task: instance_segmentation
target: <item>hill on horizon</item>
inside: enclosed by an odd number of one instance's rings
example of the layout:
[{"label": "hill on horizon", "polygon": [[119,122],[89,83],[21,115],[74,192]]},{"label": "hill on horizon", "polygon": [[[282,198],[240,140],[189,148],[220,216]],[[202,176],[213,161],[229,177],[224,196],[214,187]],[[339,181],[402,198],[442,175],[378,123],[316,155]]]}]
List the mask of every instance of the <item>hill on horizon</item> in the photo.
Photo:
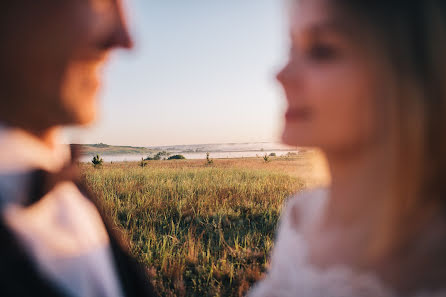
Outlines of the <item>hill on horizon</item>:
[{"label": "hill on horizon", "polygon": [[145,147],[123,146],[115,146],[102,143],[96,144],[81,144],[81,150],[83,155],[148,155],[161,151],[166,151],[172,153],[182,153],[215,152],[252,152],[275,151],[297,151],[298,147],[291,147],[279,143],[267,142],[254,142],[252,143],[233,143],[211,144],[178,145]]},{"label": "hill on horizon", "polygon": [[97,144],[80,144],[82,155],[97,155],[95,154],[104,155],[113,155],[128,154],[132,154],[147,155],[155,152],[155,150],[144,147],[122,146],[114,146],[101,143]]}]

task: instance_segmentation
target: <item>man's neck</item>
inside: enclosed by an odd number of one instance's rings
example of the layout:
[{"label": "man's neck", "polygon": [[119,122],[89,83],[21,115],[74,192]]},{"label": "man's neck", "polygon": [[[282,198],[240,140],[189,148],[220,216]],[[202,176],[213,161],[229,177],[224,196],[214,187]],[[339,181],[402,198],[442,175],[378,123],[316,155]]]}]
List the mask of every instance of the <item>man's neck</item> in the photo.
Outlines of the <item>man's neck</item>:
[{"label": "man's neck", "polygon": [[16,122],[12,122],[4,119],[0,116],[0,126],[4,126],[11,129],[19,129],[30,134],[31,135],[46,147],[50,149],[54,149],[57,144],[59,133],[60,135],[61,127],[59,126],[55,126],[47,127],[43,128],[38,125],[32,125],[24,123],[22,124]]},{"label": "man's neck", "polygon": [[51,127],[51,128],[41,131],[27,131],[30,133],[38,139],[47,147],[50,149],[54,149],[57,144],[58,135],[60,134],[60,127]]}]

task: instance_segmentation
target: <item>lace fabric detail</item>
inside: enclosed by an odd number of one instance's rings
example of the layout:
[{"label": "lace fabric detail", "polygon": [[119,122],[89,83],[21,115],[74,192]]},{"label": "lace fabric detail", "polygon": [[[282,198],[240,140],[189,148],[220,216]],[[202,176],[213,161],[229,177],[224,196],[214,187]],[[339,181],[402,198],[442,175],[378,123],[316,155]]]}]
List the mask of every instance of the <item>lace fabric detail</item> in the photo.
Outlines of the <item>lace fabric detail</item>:
[{"label": "lace fabric detail", "polygon": [[[335,266],[325,269],[321,269],[308,262],[308,247],[302,235],[293,223],[293,216],[292,211],[298,207],[301,213],[299,225],[310,224],[321,213],[328,194],[326,190],[316,190],[291,198],[288,202],[282,216],[275,246],[273,250],[270,269],[265,278],[254,286],[247,296],[252,297],[398,297],[392,289],[385,286],[378,276],[372,273],[357,272],[346,266]],[[424,292],[409,297],[446,297],[446,291],[435,293]]]}]

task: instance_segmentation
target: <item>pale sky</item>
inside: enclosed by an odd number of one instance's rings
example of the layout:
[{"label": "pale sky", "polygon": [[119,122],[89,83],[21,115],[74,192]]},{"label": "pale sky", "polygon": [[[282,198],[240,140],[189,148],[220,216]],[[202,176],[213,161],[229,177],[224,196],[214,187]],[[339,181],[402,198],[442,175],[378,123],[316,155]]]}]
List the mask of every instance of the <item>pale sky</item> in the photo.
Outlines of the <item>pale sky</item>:
[{"label": "pale sky", "polygon": [[106,70],[105,81],[100,98],[100,117],[95,125],[82,132],[69,132],[69,142],[96,143],[102,142],[106,144],[143,146],[214,143],[266,142],[279,140],[282,123],[282,114],[285,103],[282,90],[275,80],[275,74],[286,61],[288,41],[287,14],[284,4],[281,0],[125,0],[136,47],[130,52],[122,51],[114,54]]}]

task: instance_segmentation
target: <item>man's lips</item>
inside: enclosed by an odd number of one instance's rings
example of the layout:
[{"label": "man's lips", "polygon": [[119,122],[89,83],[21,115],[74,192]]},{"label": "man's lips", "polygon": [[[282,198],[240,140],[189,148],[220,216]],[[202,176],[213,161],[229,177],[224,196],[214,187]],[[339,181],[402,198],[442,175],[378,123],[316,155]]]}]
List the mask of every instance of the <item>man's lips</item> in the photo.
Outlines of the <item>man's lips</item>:
[{"label": "man's lips", "polygon": [[83,81],[84,86],[91,90],[96,90],[100,87],[102,79],[103,73],[103,69],[105,65],[105,60],[101,59],[97,60],[95,60],[83,63],[82,65],[79,65],[79,74]]},{"label": "man's lips", "polygon": [[311,118],[312,113],[310,109],[306,107],[298,107],[293,108],[289,107],[285,114],[286,121],[287,120],[291,121],[302,120],[307,120]]}]

